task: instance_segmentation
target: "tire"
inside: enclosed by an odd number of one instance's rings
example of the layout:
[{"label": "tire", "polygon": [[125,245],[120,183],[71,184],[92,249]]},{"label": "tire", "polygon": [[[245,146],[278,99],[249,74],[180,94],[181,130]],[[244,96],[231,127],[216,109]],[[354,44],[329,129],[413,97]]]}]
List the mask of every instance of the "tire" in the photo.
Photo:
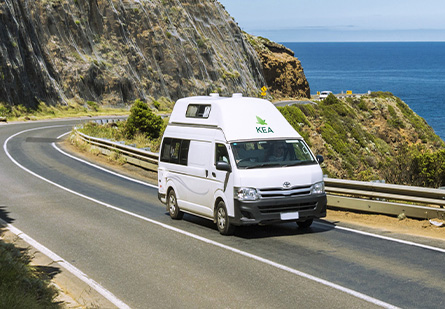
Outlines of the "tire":
[{"label": "tire", "polygon": [[312,225],[313,221],[313,219],[308,219],[306,220],[301,222],[297,222],[298,227],[304,229],[308,228]]},{"label": "tire", "polygon": [[174,190],[170,190],[168,194],[167,201],[167,209],[171,218],[177,220],[179,220],[183,218],[184,213],[181,211],[180,210],[178,206],[177,201],[176,195]]},{"label": "tire", "polygon": [[224,202],[220,201],[217,206],[216,211],[216,222],[218,230],[219,231],[221,235],[231,235],[233,234],[235,230],[235,226],[231,224],[230,224],[228,215],[227,214],[227,210]]}]

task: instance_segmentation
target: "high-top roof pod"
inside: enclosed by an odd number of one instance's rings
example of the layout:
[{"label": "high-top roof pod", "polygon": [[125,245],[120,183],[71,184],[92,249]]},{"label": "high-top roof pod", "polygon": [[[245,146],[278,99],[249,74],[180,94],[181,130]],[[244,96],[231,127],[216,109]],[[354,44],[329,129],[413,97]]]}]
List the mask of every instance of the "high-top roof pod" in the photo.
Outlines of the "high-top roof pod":
[{"label": "high-top roof pod", "polygon": [[212,94],[209,96],[201,96],[184,98],[177,101],[170,118],[169,124],[186,124],[193,125],[214,126],[220,128],[224,133],[227,141],[252,139],[252,137],[265,138],[270,139],[287,137],[290,138],[301,137],[286,120],[273,104],[266,100],[248,97],[243,97],[241,93],[236,93],[229,97],[221,97],[217,94]]}]

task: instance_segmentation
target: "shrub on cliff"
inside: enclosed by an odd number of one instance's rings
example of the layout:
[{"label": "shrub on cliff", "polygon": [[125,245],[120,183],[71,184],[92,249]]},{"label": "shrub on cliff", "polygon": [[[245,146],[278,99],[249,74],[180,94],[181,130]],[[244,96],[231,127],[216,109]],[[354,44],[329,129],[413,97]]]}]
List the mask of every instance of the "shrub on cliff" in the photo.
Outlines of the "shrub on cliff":
[{"label": "shrub on cliff", "polygon": [[305,115],[298,107],[294,106],[286,106],[284,107],[278,107],[279,110],[296,131],[304,138],[310,147],[312,146],[311,142],[309,138],[309,133],[301,129],[305,126],[310,126],[310,124]]},{"label": "shrub on cliff", "polygon": [[417,179],[418,183],[415,185],[420,185],[437,188],[445,185],[445,149],[440,150],[435,152],[429,153],[419,154],[414,157],[413,162],[413,168],[414,172],[418,175]]},{"label": "shrub on cliff", "polygon": [[149,107],[148,104],[138,99],[134,103],[130,111],[130,116],[129,116],[125,126],[125,130],[127,137],[132,138],[134,137],[136,133],[140,133],[151,139],[155,139],[159,137],[161,132],[163,128],[163,121],[161,117],[154,114]]},{"label": "shrub on cliff", "polygon": [[11,110],[10,106],[7,105],[0,102],[0,117],[5,117],[10,114],[10,110]]}]

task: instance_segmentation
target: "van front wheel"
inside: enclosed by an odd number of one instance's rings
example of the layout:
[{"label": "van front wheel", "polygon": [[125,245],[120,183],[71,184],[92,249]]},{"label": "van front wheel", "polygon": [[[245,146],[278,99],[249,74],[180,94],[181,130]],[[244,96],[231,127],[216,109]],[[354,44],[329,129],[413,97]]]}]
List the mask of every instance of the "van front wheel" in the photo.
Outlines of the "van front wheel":
[{"label": "van front wheel", "polygon": [[302,229],[306,229],[310,227],[312,224],[313,223],[313,219],[308,219],[306,220],[301,222],[297,222],[298,227]]},{"label": "van front wheel", "polygon": [[231,224],[230,224],[225,204],[223,201],[220,201],[217,206],[216,213],[216,222],[218,230],[222,235],[231,235],[233,234],[235,230],[235,226]]},{"label": "van front wheel", "polygon": [[169,214],[172,219],[176,219],[178,220],[182,219],[184,213],[181,211],[180,211],[178,206],[177,201],[176,195],[174,190],[170,190],[168,194],[167,203],[168,203],[167,206]]}]

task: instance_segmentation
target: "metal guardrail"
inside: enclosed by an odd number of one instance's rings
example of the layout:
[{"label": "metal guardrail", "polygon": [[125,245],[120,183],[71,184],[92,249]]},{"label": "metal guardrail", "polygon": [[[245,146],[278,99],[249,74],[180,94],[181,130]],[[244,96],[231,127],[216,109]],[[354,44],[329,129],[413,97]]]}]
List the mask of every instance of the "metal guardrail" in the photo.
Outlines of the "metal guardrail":
[{"label": "metal guardrail", "polygon": [[[358,181],[324,178],[326,189],[328,196],[328,207],[346,210],[351,210],[382,214],[392,215],[396,216],[403,213],[409,218],[428,219],[436,218],[445,219],[445,190],[420,187]],[[76,130],[76,132],[81,139],[97,148],[105,155],[109,155],[113,152],[117,152],[125,158],[127,162],[152,171],[157,171],[158,161],[159,154],[145,150],[125,145],[121,143],[88,136]]]},{"label": "metal guardrail", "polygon": [[402,213],[411,218],[428,219],[436,218],[445,219],[445,190],[429,188],[400,185],[336,179],[325,178],[326,191],[328,194],[328,206],[335,208],[391,215],[397,216]]},{"label": "metal guardrail", "polygon": [[120,143],[104,139],[99,138],[91,137],[80,132],[76,130],[76,134],[84,141],[92,145],[97,149],[101,151],[102,154],[109,156],[114,152],[124,157],[128,163],[153,171],[157,171],[158,161],[158,153],[154,153],[146,150],[133,147]]}]

